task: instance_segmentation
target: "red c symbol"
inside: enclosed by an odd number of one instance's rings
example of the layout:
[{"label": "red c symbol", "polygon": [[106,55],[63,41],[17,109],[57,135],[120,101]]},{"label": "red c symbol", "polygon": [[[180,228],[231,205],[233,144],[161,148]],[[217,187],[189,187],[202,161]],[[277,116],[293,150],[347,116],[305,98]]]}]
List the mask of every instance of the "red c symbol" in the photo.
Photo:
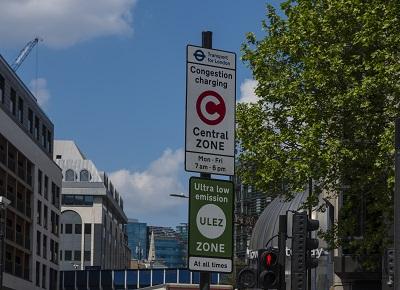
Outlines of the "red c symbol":
[{"label": "red c symbol", "polygon": [[226,112],[226,107],[223,99],[217,92],[211,91],[204,91],[198,98],[196,104],[196,110],[199,117],[203,122],[209,125],[216,125],[220,123],[224,119]]}]

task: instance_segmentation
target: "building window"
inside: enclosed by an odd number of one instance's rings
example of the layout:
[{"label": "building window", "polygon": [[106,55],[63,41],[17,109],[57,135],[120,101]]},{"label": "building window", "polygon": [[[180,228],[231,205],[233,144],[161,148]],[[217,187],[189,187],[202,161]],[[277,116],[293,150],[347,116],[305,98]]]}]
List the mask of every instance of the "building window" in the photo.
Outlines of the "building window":
[{"label": "building window", "polygon": [[75,224],[75,234],[82,234],[82,224]]},{"label": "building window", "polygon": [[26,170],[27,182],[31,187],[32,185],[32,181],[33,169],[33,165],[28,159],[27,161],[27,166]]},{"label": "building window", "polygon": [[58,271],[51,268],[48,269],[50,269],[49,280],[49,289],[56,289],[58,284]]},{"label": "building window", "polygon": [[62,155],[56,155],[56,159],[62,159]]},{"label": "building window", "polygon": [[75,181],[75,173],[72,169],[68,169],[65,174],[65,181]]},{"label": "building window", "polygon": [[24,257],[24,268],[23,273],[24,277],[23,278],[27,280],[31,279],[30,278],[30,254],[26,254],[25,252]]},{"label": "building window", "polygon": [[0,77],[0,100],[3,105],[4,103],[4,96],[5,84],[5,80],[3,76],[1,74]]},{"label": "building window", "polygon": [[47,129],[45,125],[42,125],[42,146],[45,148],[47,148]]},{"label": "building window", "polygon": [[58,208],[59,202],[59,198],[57,198],[57,188],[56,183],[55,185],[52,181],[52,200],[51,198],[52,205],[53,205],[57,208]]},{"label": "building window", "polygon": [[5,166],[7,163],[7,141],[0,133],[0,162],[4,164]]},{"label": "building window", "polygon": [[91,252],[89,251],[84,251],[84,261],[90,261],[91,259]]},{"label": "building window", "polygon": [[25,245],[24,244],[23,230],[22,232],[22,230],[24,225],[24,221],[21,218],[17,217],[16,224],[16,242],[21,246]]},{"label": "building window", "polygon": [[40,263],[38,262],[36,262],[36,286],[40,286]]},{"label": "building window", "polygon": [[39,134],[40,122],[38,117],[35,117],[35,126],[34,133],[36,140],[39,140],[40,132]]},{"label": "building window", "polygon": [[55,249],[54,240],[52,239],[50,239],[50,260],[51,262],[55,262],[54,257],[55,259],[54,254]]},{"label": "building window", "polygon": [[31,134],[33,134],[33,112],[29,107],[28,112],[28,129]]},{"label": "building window", "polygon": [[48,176],[45,175],[44,178],[44,196],[46,200],[48,199],[49,185],[49,180]]},{"label": "building window", "polygon": [[42,177],[43,175],[41,170],[38,170],[38,192],[41,196],[42,192]]},{"label": "building window", "polygon": [[56,186],[56,199],[54,203],[55,207],[58,209],[60,209],[61,204],[60,201],[61,190],[60,187]]},{"label": "building window", "polygon": [[63,254],[62,250],[60,250],[59,255],[59,260],[62,261],[63,259],[62,253]]},{"label": "building window", "polygon": [[43,252],[42,254],[44,255],[42,255],[44,259],[47,259],[47,236],[43,235]]},{"label": "building window", "polygon": [[78,206],[76,205],[92,206],[93,204],[94,197],[91,195],[62,195],[62,204],[65,205],[73,205]]},{"label": "building window", "polygon": [[51,231],[54,235],[58,235],[58,226],[59,218],[57,214],[53,211],[51,211]]},{"label": "building window", "polygon": [[24,114],[24,103],[22,98],[19,98],[18,101],[18,118],[21,124],[23,124]]},{"label": "building window", "polygon": [[65,234],[72,234],[72,224],[65,224]]},{"label": "building window", "polygon": [[72,251],[68,250],[65,250],[64,253],[65,257],[64,255],[64,260],[67,261],[71,261],[72,257]]},{"label": "building window", "polygon": [[15,273],[14,274],[19,277],[22,277],[22,257],[23,257],[21,253],[22,253],[21,251],[17,250],[15,252],[15,270],[14,268]]},{"label": "building window", "polygon": [[58,261],[58,257],[59,245],[57,242],[54,242],[54,248],[55,246],[54,251],[53,253],[54,257],[53,259],[55,264],[56,263],[57,265]]},{"label": "building window", "polygon": [[16,115],[16,92],[15,90],[11,88],[10,95],[10,112],[14,115]]},{"label": "building window", "polygon": [[42,204],[40,200],[38,200],[37,203],[37,224],[41,225],[42,223]]},{"label": "building window", "polygon": [[52,134],[49,130],[47,133],[47,144],[48,152],[51,153],[52,153]]},{"label": "building window", "polygon": [[63,195],[62,198],[63,204],[66,205],[73,205],[74,203],[74,195]]},{"label": "building window", "polygon": [[43,217],[44,221],[43,225],[44,223],[44,228],[47,229],[48,227],[48,208],[45,204],[44,206],[44,210]]},{"label": "building window", "polygon": [[8,150],[8,167],[12,172],[16,172],[16,166],[17,152],[16,148],[15,148],[10,144],[9,143]]},{"label": "building window", "polygon": [[55,233],[58,237],[59,233],[59,228],[60,220],[59,215],[56,214],[55,217],[56,217],[55,224]]},{"label": "building window", "polygon": [[82,195],[75,195],[75,204],[78,205],[83,205],[84,203],[84,196]]},{"label": "building window", "polygon": [[46,289],[46,273],[47,269],[46,265],[42,265],[42,288]]},{"label": "building window", "polygon": [[89,173],[88,171],[84,169],[84,171],[83,169],[80,173],[80,181],[89,181]]},{"label": "building window", "polygon": [[39,257],[41,254],[41,234],[38,230],[37,232],[37,236],[36,249],[36,253]]},{"label": "building window", "polygon": [[84,227],[84,233],[87,234],[91,234],[91,224],[85,224]]},{"label": "building window", "polygon": [[74,260],[77,261],[81,261],[81,252],[80,250],[76,250],[75,252],[74,250]]},{"label": "building window", "polygon": [[5,272],[12,274],[13,274],[13,268],[14,248],[8,245],[6,245],[6,257],[5,268]]}]

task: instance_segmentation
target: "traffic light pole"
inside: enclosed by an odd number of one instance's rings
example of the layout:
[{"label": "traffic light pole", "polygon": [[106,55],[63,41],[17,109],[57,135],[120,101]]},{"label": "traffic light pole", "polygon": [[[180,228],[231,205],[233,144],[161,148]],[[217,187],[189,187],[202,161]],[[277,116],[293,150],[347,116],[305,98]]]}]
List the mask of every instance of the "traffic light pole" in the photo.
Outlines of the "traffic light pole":
[{"label": "traffic light pole", "polygon": [[279,224],[278,241],[279,253],[278,262],[280,266],[279,281],[280,289],[278,290],[286,290],[285,275],[285,268],[286,250],[287,228],[287,216],[286,214],[284,215],[280,215],[279,218]]},{"label": "traffic light pole", "polygon": [[397,118],[395,122],[395,180],[394,203],[394,238],[395,260],[394,283],[394,290],[400,290],[400,271],[399,273],[400,267],[400,118]]},{"label": "traffic light pole", "polygon": [[[307,289],[310,290],[311,290],[311,277],[312,275],[311,268],[308,268],[307,273]],[[309,178],[309,183],[308,188],[309,194],[309,198],[311,197],[313,193],[312,188],[312,178]],[[312,218],[312,207],[310,206],[308,210],[308,217],[310,221]],[[308,261],[311,261],[311,252],[308,251],[307,253],[307,257],[306,257]],[[312,237],[312,233],[310,232],[312,231],[308,232],[308,238],[311,239]]]},{"label": "traffic light pole", "polygon": [[[200,284],[199,286],[200,290],[210,290],[210,272],[200,272]],[[202,34],[202,47],[210,49],[212,49],[212,32],[210,31],[203,31]],[[202,178],[211,179],[211,174],[205,173],[200,173],[200,177]]]}]

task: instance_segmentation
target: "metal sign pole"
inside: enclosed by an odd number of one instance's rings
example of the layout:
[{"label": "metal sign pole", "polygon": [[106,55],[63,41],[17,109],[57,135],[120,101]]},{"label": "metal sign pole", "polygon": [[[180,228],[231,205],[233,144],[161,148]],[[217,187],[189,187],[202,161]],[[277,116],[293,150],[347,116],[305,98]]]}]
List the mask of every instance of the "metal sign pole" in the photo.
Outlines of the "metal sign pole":
[{"label": "metal sign pole", "polygon": [[[210,283],[211,277],[210,272],[201,272],[200,275],[200,284],[199,286],[200,290],[210,290]],[[210,31],[203,31],[202,34],[202,47],[210,49],[212,49],[212,32]],[[211,179],[211,174],[205,173],[200,173],[200,177],[203,178]]]}]

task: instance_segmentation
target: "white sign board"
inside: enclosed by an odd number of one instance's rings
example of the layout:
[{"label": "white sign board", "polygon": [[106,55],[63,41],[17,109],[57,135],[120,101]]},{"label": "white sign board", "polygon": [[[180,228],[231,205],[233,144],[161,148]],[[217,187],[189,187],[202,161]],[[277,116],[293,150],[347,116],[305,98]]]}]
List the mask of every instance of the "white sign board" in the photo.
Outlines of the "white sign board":
[{"label": "white sign board", "polygon": [[213,258],[195,257],[189,257],[189,269],[193,271],[205,271],[214,272],[231,273],[233,268],[232,267],[232,260],[226,259]]},{"label": "white sign board", "polygon": [[236,78],[236,54],[234,53],[188,45],[187,48],[187,82],[186,105],[186,129],[185,152],[185,167],[186,171],[190,171],[213,174],[224,175],[234,175],[235,131]]}]

